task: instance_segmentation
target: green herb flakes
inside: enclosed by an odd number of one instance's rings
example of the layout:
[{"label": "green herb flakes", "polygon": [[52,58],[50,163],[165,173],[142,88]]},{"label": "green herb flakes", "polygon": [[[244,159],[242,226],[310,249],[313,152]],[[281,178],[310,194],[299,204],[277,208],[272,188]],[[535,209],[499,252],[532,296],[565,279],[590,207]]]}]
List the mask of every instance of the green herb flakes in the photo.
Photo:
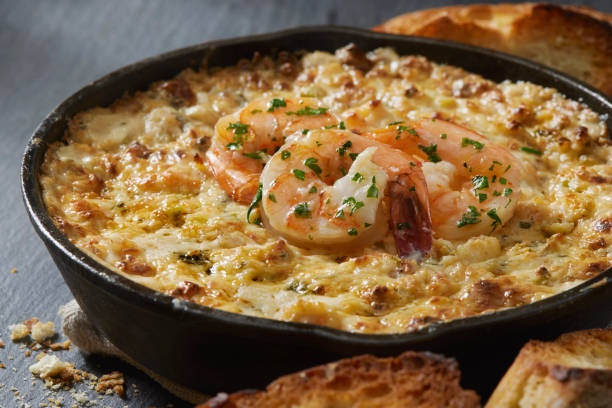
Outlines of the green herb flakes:
[{"label": "green herb flakes", "polygon": [[532,154],[539,156],[543,155],[542,151],[541,151],[537,149],[525,146],[521,146],[523,147],[520,147],[520,150],[527,153]]},{"label": "green herb flakes", "polygon": [[461,219],[457,222],[457,227],[460,228],[470,224],[476,224],[481,222],[481,219],[479,218],[481,215],[478,211],[475,206],[469,206],[467,212],[463,214],[462,215]]},{"label": "green herb flakes", "polygon": [[270,102],[270,106],[267,111],[269,112],[273,112],[276,108],[284,107],[288,106],[286,105],[286,101],[283,99],[278,99],[275,98]]},{"label": "green herb flakes", "polygon": [[311,218],[311,211],[308,207],[308,203],[306,201],[295,206],[294,211],[295,216],[299,218]]},{"label": "green herb flakes", "polygon": [[250,216],[253,210],[258,206],[262,199],[262,184],[260,183],[257,190],[255,195],[247,211],[247,222],[251,224]]},{"label": "green herb flakes", "polygon": [[368,198],[378,198],[379,193],[378,188],[376,184],[376,180],[375,176],[372,176],[372,183],[368,189],[366,194]]},{"label": "green herb flakes", "polygon": [[305,178],[305,172],[301,170],[297,169],[293,169],[292,172],[296,178],[301,179],[299,180],[304,180]]},{"label": "green herb flakes", "polygon": [[434,163],[440,162],[441,160],[440,156],[436,153],[437,148],[437,144],[431,144],[430,146],[426,146],[418,144],[418,148],[422,151],[427,155],[429,160]]}]

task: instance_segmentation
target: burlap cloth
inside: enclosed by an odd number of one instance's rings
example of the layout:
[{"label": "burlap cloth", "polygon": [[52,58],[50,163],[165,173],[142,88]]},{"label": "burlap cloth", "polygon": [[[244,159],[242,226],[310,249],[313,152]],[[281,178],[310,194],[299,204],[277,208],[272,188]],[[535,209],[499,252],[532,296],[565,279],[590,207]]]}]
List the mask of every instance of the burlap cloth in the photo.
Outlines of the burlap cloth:
[{"label": "burlap cloth", "polygon": [[63,333],[70,339],[71,343],[77,347],[82,351],[95,354],[99,354],[117,357],[125,361],[143,372],[171,393],[184,400],[194,404],[203,402],[209,399],[210,397],[197,391],[187,388],[161,376],[143,366],[118,349],[101,333],[90,323],[87,317],[74,299],[72,301],[60,307],[58,314],[60,315],[62,328]]}]

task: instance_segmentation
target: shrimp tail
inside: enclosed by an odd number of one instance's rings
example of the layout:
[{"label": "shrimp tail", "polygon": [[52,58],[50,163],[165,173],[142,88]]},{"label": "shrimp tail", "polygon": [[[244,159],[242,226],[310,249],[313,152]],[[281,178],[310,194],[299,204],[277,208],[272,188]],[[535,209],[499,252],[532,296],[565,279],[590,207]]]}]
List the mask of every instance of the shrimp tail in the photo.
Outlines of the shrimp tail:
[{"label": "shrimp tail", "polygon": [[431,249],[433,240],[432,229],[432,223],[428,203],[424,203],[419,196],[409,175],[403,174],[390,183],[390,221],[398,254],[402,258],[412,258],[418,261],[422,260]]}]

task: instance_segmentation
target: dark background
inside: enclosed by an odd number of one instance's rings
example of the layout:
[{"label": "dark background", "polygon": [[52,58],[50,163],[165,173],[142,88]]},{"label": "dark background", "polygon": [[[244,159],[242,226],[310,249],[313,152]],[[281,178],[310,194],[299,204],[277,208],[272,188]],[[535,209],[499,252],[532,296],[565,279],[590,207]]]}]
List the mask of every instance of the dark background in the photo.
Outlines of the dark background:
[{"label": "dark background", "polygon": [[[59,103],[84,85],[108,72],[140,59],[173,49],[209,40],[267,32],[301,25],[330,24],[370,27],[399,14],[421,8],[470,3],[475,1],[400,1],[370,0],[338,1],[313,0],[241,1],[170,1],[120,0],[89,2],[79,1],[18,1],[2,0],[0,4],[0,260],[0,337],[7,346],[0,350],[0,361],[8,368],[0,370],[0,408],[17,407],[23,402],[37,408],[40,402],[48,402],[41,380],[32,380],[27,367],[34,362],[34,357],[25,358],[19,344],[10,342],[8,325],[36,316],[42,320],[52,320],[59,326],[58,307],[70,300],[71,296],[45,249],[31,227],[23,207],[19,187],[19,165],[25,144],[39,122]],[[115,370],[124,371],[128,387],[128,400],[105,396],[97,404],[111,407],[188,406],[172,396],[143,374],[116,359],[85,355],[74,350],[58,353],[59,357],[86,371],[99,375]],[[612,12],[612,0],[574,1],[607,12]],[[74,401],[69,392],[62,392],[65,406],[72,406]],[[93,399],[99,395],[82,384],[75,389],[86,392]],[[9,272],[12,268],[18,268],[16,275]],[[560,4],[570,2],[551,1]]]}]

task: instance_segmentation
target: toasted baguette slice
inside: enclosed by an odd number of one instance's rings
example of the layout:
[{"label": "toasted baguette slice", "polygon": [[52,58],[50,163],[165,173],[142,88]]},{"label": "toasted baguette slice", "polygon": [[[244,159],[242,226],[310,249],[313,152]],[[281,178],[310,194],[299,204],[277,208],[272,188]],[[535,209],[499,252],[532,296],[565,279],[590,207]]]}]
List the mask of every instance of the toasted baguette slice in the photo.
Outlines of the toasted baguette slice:
[{"label": "toasted baguette slice", "polygon": [[480,407],[480,399],[474,391],[465,390],[459,385],[460,375],[456,360],[429,353],[407,352],[396,358],[378,358],[368,355],[343,360],[282,377],[271,383],[265,391],[245,391],[233,394],[220,394],[198,408],[288,407],[297,408],[336,408],[361,407],[365,408],[424,407],[432,408],[437,407]]},{"label": "toasted baguette slice", "polygon": [[565,72],[586,82],[612,96],[612,16],[585,7],[575,6],[561,6],[539,3],[512,4],[455,6],[423,10],[398,16],[373,29],[377,31],[400,34],[446,39],[494,49],[531,59]]},{"label": "toasted baguette slice", "polygon": [[560,408],[573,407],[596,408],[612,407],[612,329],[595,329],[564,334],[552,342],[530,341],[522,349],[516,359],[499,384],[487,403],[486,408],[535,407],[551,407]]}]

